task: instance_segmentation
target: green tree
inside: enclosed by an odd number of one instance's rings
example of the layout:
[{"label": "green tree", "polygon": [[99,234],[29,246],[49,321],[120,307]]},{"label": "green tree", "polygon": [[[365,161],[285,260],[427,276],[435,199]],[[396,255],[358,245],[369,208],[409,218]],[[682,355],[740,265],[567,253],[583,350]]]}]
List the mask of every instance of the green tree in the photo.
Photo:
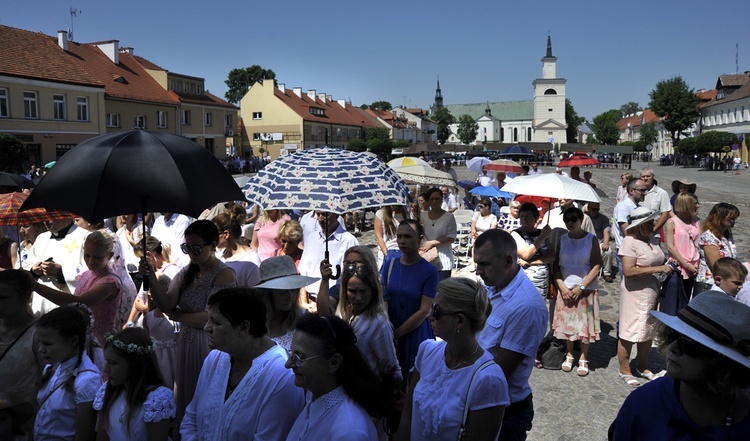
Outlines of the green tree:
[{"label": "green tree", "polygon": [[359,152],[363,152],[367,150],[367,143],[365,140],[359,139],[351,139],[347,145],[347,149],[353,151]]},{"label": "green tree", "polygon": [[639,106],[640,105],[636,102],[632,102],[632,101],[625,104],[620,107],[621,118],[638,112],[643,110],[643,108]]},{"label": "green tree", "polygon": [[662,118],[662,122],[666,130],[670,132],[672,138],[676,147],[679,144],[681,132],[689,127],[693,124],[700,114],[698,107],[700,100],[695,93],[679,75],[668,80],[663,80],[657,83],[655,89],[649,93],[650,99],[649,108],[658,116]]},{"label": "green tree", "polygon": [[16,173],[28,158],[28,154],[25,144],[18,138],[10,134],[0,133],[0,169],[7,172]]},{"label": "green tree", "polygon": [[462,144],[469,144],[475,142],[477,135],[479,127],[477,123],[474,118],[467,114],[465,114],[460,116],[458,124],[457,135],[459,139]]},{"label": "green tree", "polygon": [[390,130],[384,127],[373,128],[367,129],[366,136],[367,149],[381,157],[390,156],[393,147],[393,143],[390,137]]},{"label": "green tree", "polygon": [[264,79],[275,79],[276,74],[272,70],[263,68],[257,64],[252,66],[244,68],[236,68],[231,70],[228,75],[228,79],[224,81],[228,88],[225,94],[225,99],[230,102],[235,104],[239,102],[253,84]]},{"label": "green tree", "polygon": [[656,123],[652,122],[643,125],[640,130],[640,141],[642,141],[644,145],[652,145],[656,143],[658,139],[658,132],[656,128]]},{"label": "green tree", "polygon": [[386,101],[374,101],[370,106],[370,107],[375,108],[386,111],[392,110],[392,106],[390,102]]},{"label": "green tree", "polygon": [[581,124],[585,122],[585,118],[578,116],[570,100],[566,98],[565,103],[565,117],[567,126],[566,133],[567,143],[574,143],[578,142],[578,128]]},{"label": "green tree", "polygon": [[405,148],[409,147],[410,143],[408,140],[398,140],[394,142],[394,148],[404,149]]},{"label": "green tree", "polygon": [[697,141],[696,142],[698,147],[699,153],[708,153],[721,152],[725,150],[724,147],[731,147],[732,144],[739,144],[738,136],[732,133],[715,131],[709,131],[703,133],[697,137]]},{"label": "green tree", "polygon": [[620,111],[616,109],[612,109],[597,116],[593,119],[593,129],[596,139],[603,144],[608,145],[616,145],[619,139],[619,129],[616,125],[620,118]]},{"label": "green tree", "polygon": [[676,152],[682,154],[691,156],[697,154],[701,153],[697,142],[699,137],[688,137],[690,138],[685,138],[681,140],[680,144],[675,148]]},{"label": "green tree", "polygon": [[456,122],[455,118],[446,107],[442,107],[436,111],[432,119],[437,123],[437,139],[439,144],[444,144],[451,134],[450,125]]}]

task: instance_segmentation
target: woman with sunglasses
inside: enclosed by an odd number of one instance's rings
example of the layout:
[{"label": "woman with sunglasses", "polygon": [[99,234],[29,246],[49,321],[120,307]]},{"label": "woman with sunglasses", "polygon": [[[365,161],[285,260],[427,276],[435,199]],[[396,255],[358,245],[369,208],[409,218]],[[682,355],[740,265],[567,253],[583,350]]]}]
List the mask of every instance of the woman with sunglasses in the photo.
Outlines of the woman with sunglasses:
[{"label": "woman with sunglasses", "polygon": [[219,232],[219,241],[217,245],[219,252],[217,256],[220,260],[235,271],[238,287],[252,287],[258,284],[260,280],[259,268],[260,262],[259,255],[250,247],[243,244],[242,237],[242,226],[247,213],[241,205],[234,205],[227,211],[216,215],[212,220]]},{"label": "woman with sunglasses", "polygon": [[380,277],[383,286],[384,298],[388,305],[388,316],[392,324],[397,355],[403,378],[406,379],[416,357],[419,346],[425,339],[435,339],[427,317],[437,290],[438,272],[435,267],[419,255],[419,246],[424,236],[422,225],[415,219],[406,219],[397,228],[397,242],[402,254],[400,258],[394,259],[381,269]]},{"label": "woman with sunglasses", "polygon": [[419,249],[423,254],[436,247],[438,259],[434,264],[437,267],[440,281],[450,277],[453,264],[453,255],[452,246],[457,234],[457,225],[454,216],[441,208],[443,201],[443,196],[440,188],[433,187],[428,190],[425,195],[429,209],[420,213],[420,220],[424,228],[424,241]]},{"label": "woman with sunglasses", "polygon": [[750,354],[746,342],[750,340],[750,333],[747,325],[750,321],[750,308],[720,291],[709,291],[696,297],[675,316],[651,310],[652,315],[667,327],[666,376],[655,380],[633,392],[626,399],[609,431],[609,440],[691,440],[696,439],[750,440]]},{"label": "woman with sunglasses", "polygon": [[[482,283],[466,278],[452,278],[438,284],[438,292],[431,307],[430,321],[436,336],[440,337],[442,341],[426,340],[420,346],[410,383],[397,440],[453,440],[460,439],[483,440],[496,440],[499,434],[505,409],[509,402],[508,385],[503,371],[494,361],[493,356],[479,345],[475,336],[483,329],[492,308]],[[468,409],[468,417],[464,418],[464,409]],[[465,438],[459,436],[463,429]]]},{"label": "woman with sunglasses", "polygon": [[352,328],[338,317],[308,314],[299,318],[292,342],[290,354],[285,366],[293,371],[295,384],[307,391],[307,404],[297,418],[287,437],[287,441],[346,440],[358,441],[375,441],[379,438],[372,418],[382,418],[391,404],[388,390],[383,389],[381,379],[370,368],[357,347],[357,339]]},{"label": "woman with sunglasses", "polygon": [[520,227],[510,232],[517,245],[518,261],[525,273],[537,289],[542,297],[547,299],[549,288],[549,266],[555,261],[555,255],[552,251],[554,247],[550,237],[551,230],[548,226],[542,229],[536,227],[539,216],[539,211],[534,203],[526,202],[520,206],[519,211]]},{"label": "woman with sunglasses", "polygon": [[222,289],[236,286],[235,272],[216,257],[216,249],[219,239],[219,230],[213,222],[206,220],[197,220],[185,229],[185,241],[180,247],[181,251],[189,257],[190,263],[179,271],[166,291],[159,282],[155,269],[145,258],[141,262],[140,270],[144,278],[148,277],[151,296],[158,306],[170,319],[180,322],[176,360],[175,381],[175,397],[177,405],[177,423],[179,424],[185,409],[192,399],[203,362],[209,352],[208,337],[203,329],[208,320],[207,303],[210,296]]},{"label": "woman with sunglasses", "polygon": [[482,233],[487,230],[497,228],[498,224],[498,220],[496,216],[490,212],[491,206],[491,201],[487,198],[482,198],[477,206],[478,210],[472,215],[471,230],[472,236],[474,240]]}]

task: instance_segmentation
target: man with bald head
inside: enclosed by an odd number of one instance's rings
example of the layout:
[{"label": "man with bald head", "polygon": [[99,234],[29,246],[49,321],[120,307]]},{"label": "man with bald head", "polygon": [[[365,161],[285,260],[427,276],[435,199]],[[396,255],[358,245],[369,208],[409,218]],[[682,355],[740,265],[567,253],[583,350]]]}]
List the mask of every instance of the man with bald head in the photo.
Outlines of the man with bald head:
[{"label": "man with bald head", "polygon": [[493,309],[485,327],[478,337],[479,344],[493,355],[496,363],[502,368],[508,383],[511,404],[506,407],[499,439],[508,440],[526,440],[526,434],[531,428],[534,414],[532,396],[529,381],[538,347],[547,332],[548,312],[544,301],[517,262],[517,250],[515,241],[510,234],[500,229],[492,229],[483,233],[475,240],[474,253],[476,273],[484,282]]}]

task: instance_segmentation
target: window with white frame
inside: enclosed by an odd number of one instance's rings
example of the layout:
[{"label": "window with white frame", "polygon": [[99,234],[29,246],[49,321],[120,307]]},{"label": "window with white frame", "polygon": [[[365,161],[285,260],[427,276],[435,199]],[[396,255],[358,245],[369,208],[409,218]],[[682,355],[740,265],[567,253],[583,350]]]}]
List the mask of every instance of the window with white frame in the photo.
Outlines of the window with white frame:
[{"label": "window with white frame", "polygon": [[261,134],[259,133],[253,133],[253,141],[257,141],[261,140]]},{"label": "window with white frame", "polygon": [[231,128],[233,127],[232,120],[232,116],[231,114],[227,114],[226,116],[225,114],[225,127],[227,128]]},{"label": "window with white frame", "polygon": [[136,115],[134,119],[134,126],[135,128],[146,129],[146,116],[144,115]]},{"label": "window with white frame", "polygon": [[109,127],[120,127],[120,115],[116,113],[107,113],[106,116],[106,126]]},{"label": "window with white frame", "polygon": [[160,128],[167,128],[167,112],[165,111],[158,111],[157,114],[157,127]]},{"label": "window with white frame", "polygon": [[9,99],[8,95],[9,95],[8,89],[4,88],[0,88],[0,118],[9,118]]},{"label": "window with white frame", "polygon": [[212,113],[210,112],[206,112],[204,115],[204,124],[207,128],[208,127],[212,126]]},{"label": "window with white frame", "polygon": [[191,123],[191,111],[189,110],[182,110],[181,113],[181,124],[184,125],[190,125]]},{"label": "window with white frame", "polygon": [[252,119],[255,120],[262,120],[262,112],[253,112],[252,115]]},{"label": "window with white frame", "polygon": [[66,109],[66,96],[62,94],[53,94],[53,116],[55,120],[67,120]]},{"label": "window with white frame", "polygon": [[38,104],[38,97],[37,92],[29,91],[23,91],[24,103],[24,114],[25,118],[32,119],[39,119]]},{"label": "window with white frame", "polygon": [[78,121],[89,121],[89,114],[88,97],[77,97],[77,113]]}]

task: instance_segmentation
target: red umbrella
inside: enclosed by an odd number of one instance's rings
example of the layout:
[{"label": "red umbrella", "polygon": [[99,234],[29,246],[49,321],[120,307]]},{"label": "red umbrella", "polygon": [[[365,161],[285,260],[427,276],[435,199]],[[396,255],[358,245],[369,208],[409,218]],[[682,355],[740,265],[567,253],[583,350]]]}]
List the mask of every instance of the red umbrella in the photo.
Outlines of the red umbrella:
[{"label": "red umbrella", "polygon": [[505,159],[497,159],[485,165],[484,168],[489,171],[500,171],[519,174],[523,174],[524,170],[520,164],[514,161]]},{"label": "red umbrella", "polygon": [[14,225],[39,223],[74,218],[74,214],[64,211],[52,209],[38,208],[26,210],[19,213],[19,209],[28,196],[28,193],[15,192],[0,195],[0,225]]},{"label": "red umbrella", "polygon": [[557,165],[560,167],[587,166],[600,164],[597,159],[584,154],[576,154],[571,157],[563,160]]}]

